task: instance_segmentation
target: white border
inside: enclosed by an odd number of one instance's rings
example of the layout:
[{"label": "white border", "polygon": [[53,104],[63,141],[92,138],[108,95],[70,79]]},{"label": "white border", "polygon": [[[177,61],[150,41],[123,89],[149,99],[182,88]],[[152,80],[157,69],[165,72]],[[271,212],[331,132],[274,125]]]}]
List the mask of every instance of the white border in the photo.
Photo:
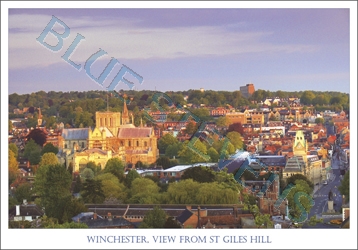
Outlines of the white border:
[{"label": "white border", "polygon": [[[94,230],[90,229],[84,230],[79,229],[73,230],[8,230],[8,219],[7,173],[7,147],[8,93],[8,8],[15,8],[115,8],[164,8],[263,8],[350,8],[350,61],[351,83],[350,87],[351,99],[350,110],[351,120],[351,146],[352,150],[357,150],[357,74],[357,2],[316,2],[305,1],[295,2],[269,2],[265,1],[255,2],[156,2],[142,1],[142,2],[20,2],[1,2],[1,66],[1,117],[2,122],[1,137],[2,155],[1,160],[2,164],[1,219],[1,248],[14,249],[64,249],[68,248],[87,249],[113,249],[117,248],[134,249],[181,249],[185,248],[212,249],[222,248],[229,249],[256,249],[260,248],[269,249],[297,249],[301,248],[340,249],[357,249],[356,237],[357,239],[357,201],[356,197],[357,183],[356,178],[357,154],[351,154],[351,207],[352,220],[350,222],[350,229],[342,230],[331,229],[322,231],[321,229],[297,230],[231,230],[169,230],[159,229],[141,230],[137,229],[129,230]],[[131,244],[88,244],[86,239],[87,235],[145,235],[148,239],[156,235],[166,235],[177,236],[182,235],[211,236],[218,235],[222,237],[226,235],[236,236],[243,235],[249,236],[256,235],[269,236],[272,244],[245,244],[241,243],[225,244]]]}]

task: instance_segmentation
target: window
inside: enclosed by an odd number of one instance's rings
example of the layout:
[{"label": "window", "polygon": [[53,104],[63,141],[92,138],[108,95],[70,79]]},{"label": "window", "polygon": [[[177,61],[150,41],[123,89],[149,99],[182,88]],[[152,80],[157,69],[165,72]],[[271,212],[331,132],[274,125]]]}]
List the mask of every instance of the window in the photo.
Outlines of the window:
[{"label": "window", "polygon": [[84,146],[84,142],[82,142],[82,148],[86,147]]},{"label": "window", "polygon": [[67,144],[66,145],[65,143],[64,148],[67,149]]},{"label": "window", "polygon": [[136,146],[139,147],[139,141],[136,141]]},{"label": "window", "polygon": [[147,146],[147,142],[145,140],[144,145],[146,148]]},{"label": "window", "polygon": [[130,148],[131,145],[131,141],[128,141],[128,145]]}]

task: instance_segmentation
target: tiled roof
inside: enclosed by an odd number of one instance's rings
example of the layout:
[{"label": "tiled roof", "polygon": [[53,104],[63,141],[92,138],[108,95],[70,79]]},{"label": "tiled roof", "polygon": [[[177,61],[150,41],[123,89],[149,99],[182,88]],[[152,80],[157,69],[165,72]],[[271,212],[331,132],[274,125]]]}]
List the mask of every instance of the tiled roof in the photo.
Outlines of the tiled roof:
[{"label": "tiled roof", "polygon": [[126,226],[130,227],[134,227],[134,225],[130,222],[127,220],[123,218],[114,218],[110,220],[108,219],[96,219],[84,221],[88,226],[90,228],[98,228],[115,227],[126,227]]},{"label": "tiled roof", "polygon": [[75,128],[71,129],[63,129],[62,133],[62,137],[66,140],[87,140],[88,138],[89,128]]},{"label": "tiled roof", "polygon": [[186,222],[193,214],[192,212],[187,209],[185,209],[183,213],[179,216],[177,218],[178,221],[182,224]]},{"label": "tiled roof", "polygon": [[150,137],[152,132],[152,128],[144,127],[142,128],[120,128],[118,134],[118,138],[123,138],[121,139],[130,138],[137,138]]},{"label": "tiled roof", "polygon": [[[33,204],[30,204],[26,205],[21,205],[20,208],[20,216],[42,216],[44,213],[37,205]],[[16,206],[14,206],[10,209],[9,213],[9,217],[11,218],[15,216],[16,216]]]},{"label": "tiled roof", "polygon": [[109,137],[114,137],[111,131],[106,127],[99,127],[100,132],[101,131],[105,130],[106,135],[107,139]]}]

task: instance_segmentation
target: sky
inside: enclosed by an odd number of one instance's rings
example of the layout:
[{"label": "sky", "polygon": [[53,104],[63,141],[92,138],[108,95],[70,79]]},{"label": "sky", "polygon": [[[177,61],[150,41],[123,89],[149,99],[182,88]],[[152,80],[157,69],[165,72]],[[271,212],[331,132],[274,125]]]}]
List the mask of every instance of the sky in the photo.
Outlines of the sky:
[{"label": "sky", "polygon": [[[143,78],[142,84],[128,74],[124,76],[133,81],[136,90],[175,91],[193,89],[219,90],[234,91],[249,83],[253,83],[256,89],[292,91],[314,90],[321,91],[337,91],[351,94],[350,126],[352,149],[357,148],[356,94],[357,84],[357,2],[330,1],[250,2],[237,1],[177,2],[123,2],[90,2],[21,2],[1,1],[1,121],[8,121],[8,94],[15,93],[22,94],[40,91],[72,91],[105,90],[119,70],[125,65]],[[147,249],[189,248],[206,249],[238,249],[238,244],[217,245],[137,244],[114,245],[108,244],[90,245],[86,239],[90,235],[98,235],[98,230],[76,230],[76,238],[71,230],[62,230],[54,234],[52,230],[41,230],[41,240],[33,240],[38,238],[36,230],[9,230],[7,220],[1,220],[1,247],[9,249],[28,249],[69,248],[86,249],[99,248],[103,249],[124,248]],[[324,230],[325,238],[346,239],[317,241],[317,235],[305,230],[294,231],[294,239],[291,231],[259,230],[254,229],[239,233],[249,237],[257,235],[269,236],[272,244],[259,245],[245,244],[244,249],[286,249],[295,242],[294,247],[316,249],[337,249],[342,248],[357,249],[356,240],[357,230],[357,221],[352,219],[350,231]],[[53,15],[70,28],[70,34],[59,51],[55,53],[36,40],[51,21]],[[92,64],[90,73],[98,77],[113,57],[119,61],[102,85],[92,80],[84,69],[85,62],[101,49],[108,53]],[[1,177],[1,218],[8,218],[7,150],[2,150],[1,157],[2,172]],[[130,234],[147,236],[170,235],[207,235],[206,231],[158,230],[133,230]],[[62,58],[78,34],[84,37],[69,58],[76,64],[81,66],[79,71]],[[353,214],[357,214],[357,181],[352,181],[350,206]],[[1,137],[1,147],[6,149],[8,145],[6,123],[2,122]],[[213,235],[229,235],[237,237],[237,230],[212,230]],[[50,33],[43,41],[53,46],[59,41]],[[106,229],[100,235],[119,235],[116,230]],[[357,154],[351,154],[351,166],[357,166]],[[130,89],[126,84],[120,83],[115,90]],[[53,29],[60,33],[65,29],[57,23]],[[351,168],[352,176],[356,176],[356,168]],[[57,238],[72,240],[63,242]]]},{"label": "sky", "polygon": [[[143,78],[142,84],[134,77],[127,73],[125,77],[134,83],[134,90],[180,91],[194,89],[234,91],[249,83],[254,83],[255,89],[293,91],[301,91],[305,90],[350,92],[350,12],[348,8],[337,8],[326,9],[320,8],[311,9],[303,8],[263,9],[243,8],[167,8],[135,9],[131,8],[85,9],[59,9],[9,8],[8,31],[9,72],[8,85],[9,94],[14,93],[22,94],[40,91],[72,91],[105,90],[121,67],[125,65]],[[36,40],[51,20],[53,15],[69,27],[70,34],[64,41],[58,52],[52,51]],[[84,69],[85,61],[101,49],[108,53],[96,61],[92,66],[90,72],[93,76],[98,77],[113,57],[119,61],[102,85],[92,80]],[[84,37],[69,58],[76,64],[81,66],[79,71],[62,58],[78,33]],[[53,46],[58,43],[58,39],[50,33],[42,41]],[[130,90],[129,86],[120,81],[115,90]],[[63,26],[58,23],[52,28],[60,33],[64,32]]]}]

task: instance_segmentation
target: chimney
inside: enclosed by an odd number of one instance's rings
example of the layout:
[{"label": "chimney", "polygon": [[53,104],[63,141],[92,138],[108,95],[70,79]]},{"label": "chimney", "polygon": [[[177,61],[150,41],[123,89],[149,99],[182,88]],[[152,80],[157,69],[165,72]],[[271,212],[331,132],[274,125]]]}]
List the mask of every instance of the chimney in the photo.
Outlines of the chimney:
[{"label": "chimney", "polygon": [[16,216],[20,216],[20,205],[16,205]]},{"label": "chimney", "polygon": [[93,215],[93,219],[96,220],[97,218],[97,213],[94,213]]},{"label": "chimney", "polygon": [[108,220],[111,221],[112,220],[112,216],[110,212],[108,212]]},{"label": "chimney", "polygon": [[200,207],[199,205],[197,209],[198,213],[198,219],[197,228],[201,228],[201,222],[200,211]]}]

